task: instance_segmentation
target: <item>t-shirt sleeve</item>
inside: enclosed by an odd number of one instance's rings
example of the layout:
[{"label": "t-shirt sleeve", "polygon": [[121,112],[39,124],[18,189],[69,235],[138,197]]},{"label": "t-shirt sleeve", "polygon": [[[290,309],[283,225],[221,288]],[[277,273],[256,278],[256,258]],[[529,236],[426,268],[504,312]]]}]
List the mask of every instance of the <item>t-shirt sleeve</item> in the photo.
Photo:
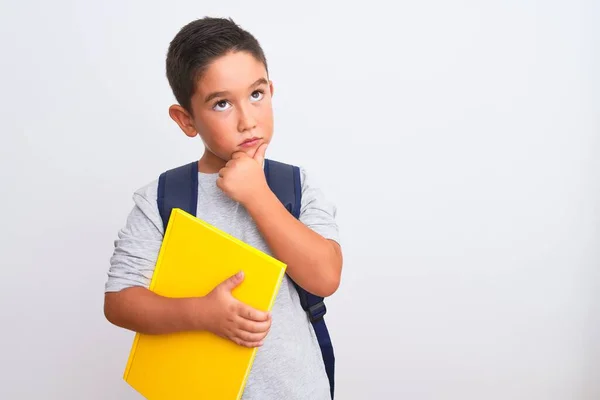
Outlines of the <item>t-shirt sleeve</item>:
[{"label": "t-shirt sleeve", "polygon": [[312,230],[318,233],[325,238],[335,241],[341,245],[338,225],[336,221],[337,208],[330,200],[326,198],[323,192],[315,180],[304,168],[300,168],[301,176],[302,195],[301,208],[299,220]]},{"label": "t-shirt sleeve", "polygon": [[108,271],[108,278],[105,284],[105,292],[116,292],[134,286],[139,286],[148,288],[154,271],[156,262],[163,238],[163,228],[162,223],[156,202],[156,183],[136,192],[133,194],[134,205],[128,216],[124,227],[118,231],[117,238],[114,242],[114,250],[110,262],[110,267]]}]

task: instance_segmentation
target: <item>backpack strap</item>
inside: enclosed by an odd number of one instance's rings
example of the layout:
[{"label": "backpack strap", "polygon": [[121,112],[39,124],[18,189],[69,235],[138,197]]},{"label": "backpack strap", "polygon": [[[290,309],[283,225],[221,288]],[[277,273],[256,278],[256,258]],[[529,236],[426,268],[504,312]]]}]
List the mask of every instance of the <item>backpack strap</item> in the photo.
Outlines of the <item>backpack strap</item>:
[{"label": "backpack strap", "polygon": [[[301,194],[302,190],[300,178],[300,171],[298,167],[281,163],[276,161],[265,159],[265,172],[267,183],[276,196],[291,214],[298,220],[300,216],[301,202]],[[305,290],[293,281],[298,293],[302,307],[307,313],[318,340],[330,385],[330,389],[332,400],[334,397],[334,382],[335,358],[331,338],[324,320],[324,316],[327,310],[324,302],[324,298],[313,294]]]},{"label": "backpack strap", "polygon": [[164,172],[160,175],[158,183],[157,203],[165,232],[173,208],[179,208],[195,216],[197,211],[198,189],[198,162],[196,161]]},{"label": "backpack strap", "polygon": [[301,189],[300,172],[298,167],[267,159],[265,159],[264,171],[267,182],[270,188],[284,206],[294,217],[298,219],[300,215],[301,199]]},{"label": "backpack strap", "polygon": [[[165,231],[173,208],[179,208],[195,216],[197,211],[198,189],[198,160],[164,172],[160,175],[158,183],[157,203]],[[300,171],[298,167],[271,160],[265,159],[264,171],[267,182],[270,188],[283,205],[295,218],[299,219],[301,208],[301,189]],[[324,320],[324,316],[327,310],[323,298],[312,294],[302,288],[292,280],[299,295],[302,308],[306,311],[313,327],[320,346],[323,359],[330,386],[332,400],[334,395],[334,378],[335,360],[333,348],[328,330]]]}]

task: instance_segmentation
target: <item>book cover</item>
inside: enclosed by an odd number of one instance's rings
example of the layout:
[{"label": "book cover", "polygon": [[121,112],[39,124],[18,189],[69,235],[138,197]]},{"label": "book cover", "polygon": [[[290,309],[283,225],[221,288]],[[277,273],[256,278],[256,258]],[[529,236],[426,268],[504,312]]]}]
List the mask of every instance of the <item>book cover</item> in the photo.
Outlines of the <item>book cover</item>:
[{"label": "book cover", "polygon": [[[287,266],[280,261],[180,209],[173,209],[161,247],[149,289],[162,296],[179,298],[205,296],[216,286],[239,271],[244,271],[244,281],[232,291],[232,295],[240,301],[262,311],[271,311]],[[124,374],[124,380],[149,400],[185,399],[240,400],[256,353],[261,348],[247,348],[208,332],[198,331],[159,335],[152,335],[136,333]]]}]

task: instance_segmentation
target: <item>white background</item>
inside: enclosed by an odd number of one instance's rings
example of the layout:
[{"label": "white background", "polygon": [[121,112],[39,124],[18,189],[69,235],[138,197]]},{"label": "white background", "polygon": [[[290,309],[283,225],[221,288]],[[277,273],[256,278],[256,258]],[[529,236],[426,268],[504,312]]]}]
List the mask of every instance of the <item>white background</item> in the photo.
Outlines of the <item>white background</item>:
[{"label": "white background", "polygon": [[370,1],[351,6],[346,2],[152,2],[141,1],[3,2],[0,11],[1,252],[0,303],[0,399],[139,399],[121,378],[134,334],[111,325],[103,318],[103,287],[116,234],[133,204],[130,194],[166,169],[192,160],[202,153],[201,141],[188,139],[168,117],[167,108],[174,101],[164,74],[164,59],[169,42],[183,24],[203,16],[230,16],[257,37],[265,49],[275,87],[276,132],[268,157],[303,165],[317,174],[326,194],[337,204],[344,243],[345,264],[341,288],[329,301],[328,318],[337,354],[337,399],[488,399],[567,400],[600,398],[600,228],[600,27],[600,5],[591,1],[425,1],[396,4]]}]

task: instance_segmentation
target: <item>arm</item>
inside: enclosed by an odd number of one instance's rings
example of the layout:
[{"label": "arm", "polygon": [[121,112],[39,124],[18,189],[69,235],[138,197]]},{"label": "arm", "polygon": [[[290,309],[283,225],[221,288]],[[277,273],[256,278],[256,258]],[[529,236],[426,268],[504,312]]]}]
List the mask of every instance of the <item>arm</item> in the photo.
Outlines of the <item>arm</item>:
[{"label": "arm", "polygon": [[186,331],[209,331],[217,335],[231,340],[239,345],[250,347],[261,346],[270,328],[271,322],[270,314],[252,308],[238,301],[231,295],[231,291],[243,281],[243,275],[234,275],[220,284],[207,295],[203,297],[189,298],[173,298],[163,297],[143,287],[132,287],[116,292],[105,294],[105,305],[104,310],[107,320],[117,326],[141,333],[148,334],[165,334]]},{"label": "arm", "polygon": [[109,292],[105,294],[104,313],[108,321],[117,326],[137,332],[148,334],[163,334],[191,330],[203,330],[205,326],[202,299],[185,298],[179,299],[162,297],[143,287],[130,287],[117,292]]},{"label": "arm", "polygon": [[148,334],[162,334],[196,330],[205,330],[233,341],[239,345],[250,347],[260,346],[270,327],[271,321],[269,313],[254,309],[232,297],[231,291],[243,281],[243,275],[235,275],[225,280],[204,297],[184,298],[170,298],[161,296],[148,289],[162,241],[162,222],[155,202],[150,202],[146,198],[156,198],[156,191],[143,196],[133,196],[136,203],[128,218],[126,226],[119,232],[111,262],[105,289],[104,313],[107,320],[117,326],[137,332]]},{"label": "arm", "polygon": [[[342,264],[342,253],[338,243],[325,237],[318,231],[332,232],[332,227],[337,231],[332,212],[322,209],[323,203],[318,190],[305,188],[303,183],[303,211],[300,216],[300,221],[293,217],[285,208],[269,188],[262,167],[267,144],[263,144],[256,151],[253,157],[243,152],[234,153],[231,160],[220,170],[217,185],[226,194],[234,200],[239,202],[247,209],[274,255],[288,266],[288,275],[305,290],[322,297],[331,296],[339,287]],[[306,194],[311,198],[306,200]]]},{"label": "arm", "polygon": [[126,224],[119,232],[114,244],[115,248],[111,258],[105,290],[104,313],[108,321],[120,327],[137,332],[154,334],[174,332],[193,328],[191,321],[192,304],[188,299],[169,299],[157,295],[148,289],[162,241],[163,235],[162,223],[158,211],[148,199],[154,195],[147,187],[143,192],[133,194],[135,205],[128,216]]},{"label": "arm", "polygon": [[258,228],[276,257],[288,265],[288,273],[295,282],[309,292],[324,297],[332,295],[339,288],[342,266],[342,254],[339,244],[332,240],[328,240],[302,223],[291,215],[272,192],[268,190],[260,191],[247,206],[248,211],[256,223]]}]

